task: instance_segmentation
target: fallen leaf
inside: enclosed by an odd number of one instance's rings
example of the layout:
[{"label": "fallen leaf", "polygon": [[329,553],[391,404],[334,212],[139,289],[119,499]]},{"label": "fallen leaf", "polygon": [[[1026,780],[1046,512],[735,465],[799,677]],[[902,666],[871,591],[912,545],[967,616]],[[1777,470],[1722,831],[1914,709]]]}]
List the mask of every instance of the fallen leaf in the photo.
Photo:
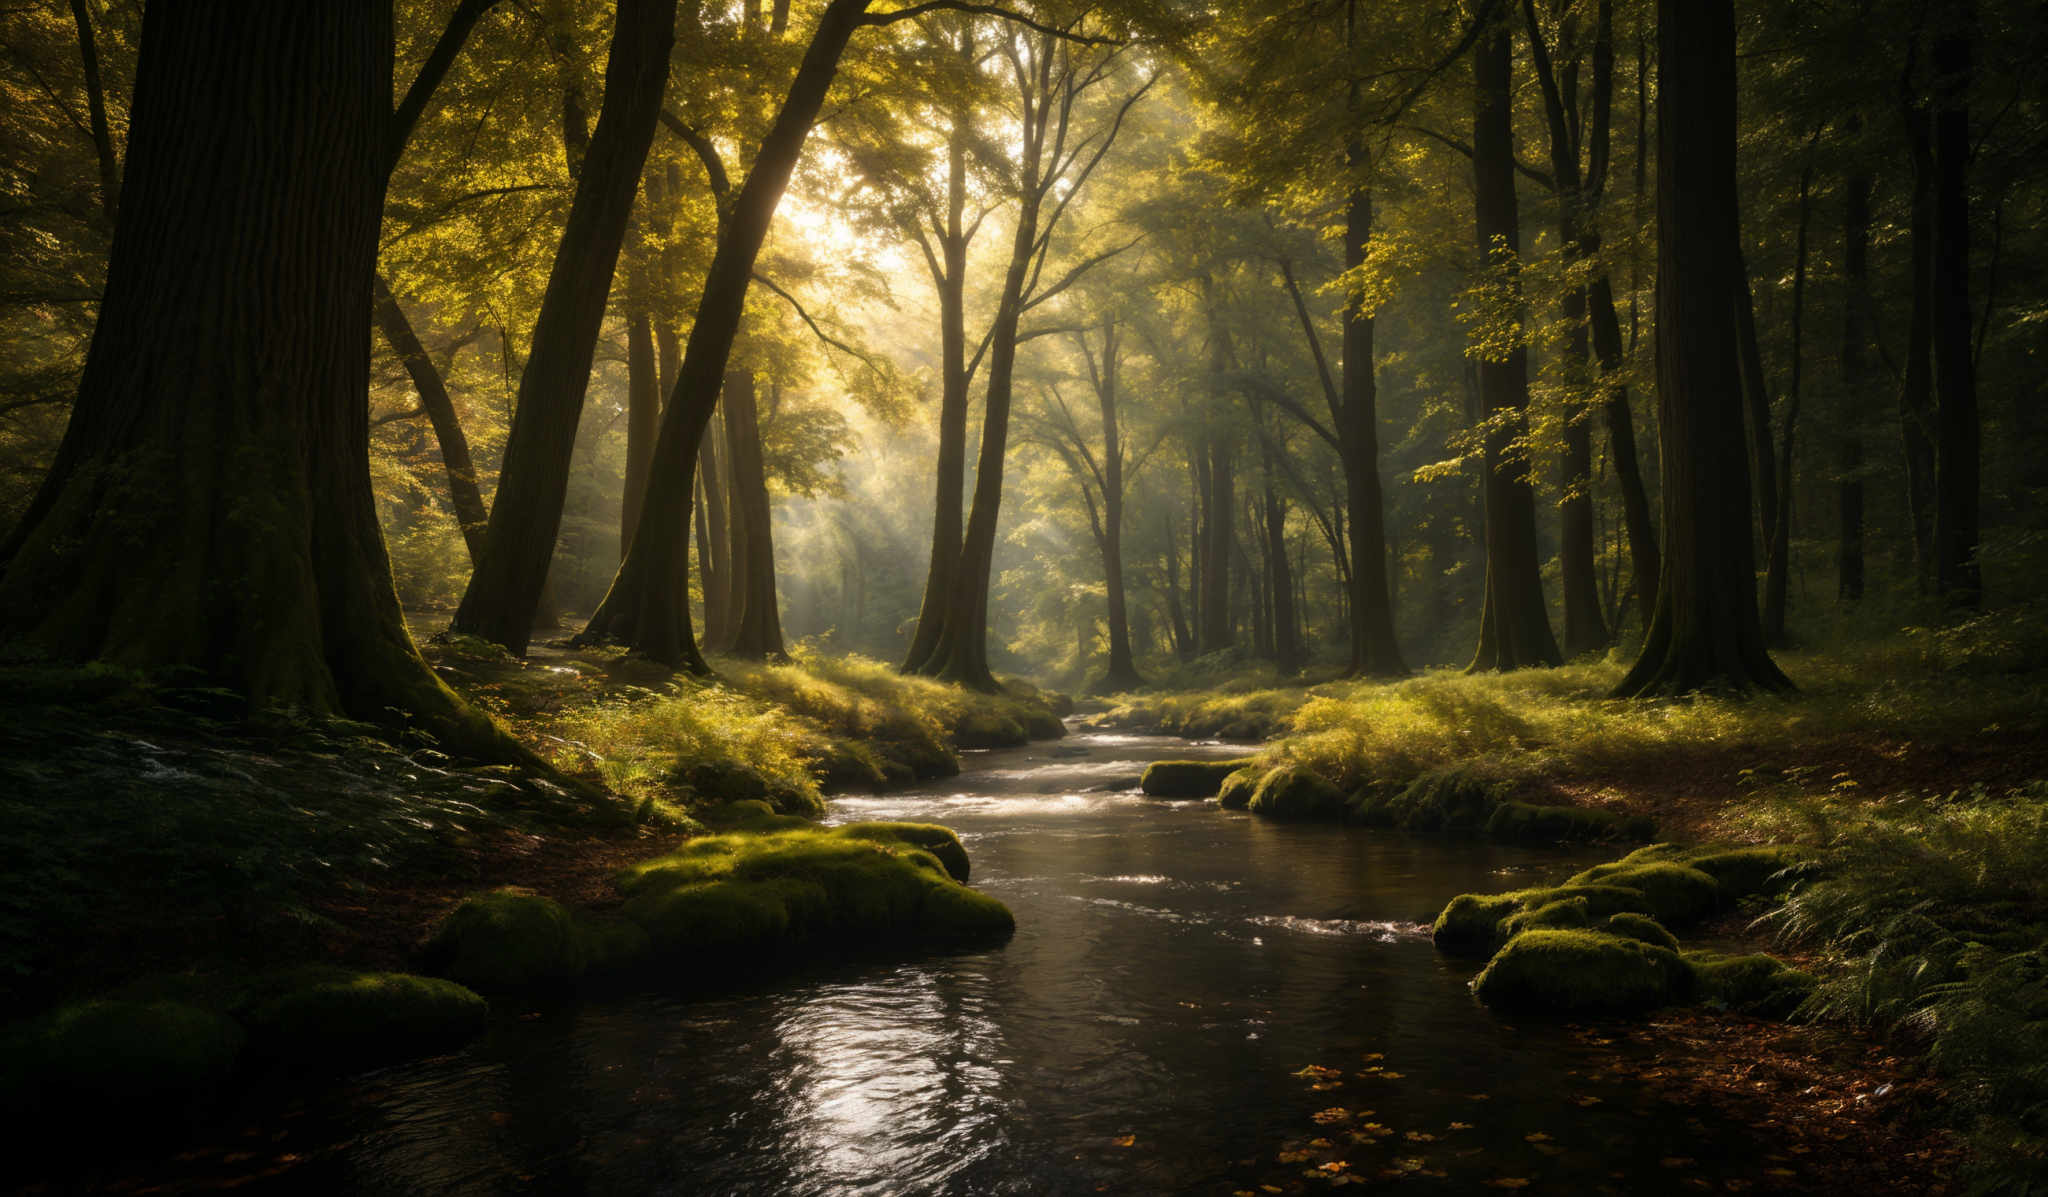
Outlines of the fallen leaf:
[{"label": "fallen leaf", "polygon": [[1530,1183],[1527,1178],[1513,1177],[1500,1177],[1483,1182],[1492,1187],[1510,1190],[1526,1188]]},{"label": "fallen leaf", "polygon": [[1538,1131],[1524,1136],[1525,1141],[1532,1143],[1549,1142],[1553,1137],[1544,1132]]},{"label": "fallen leaf", "polygon": [[1126,1134],[1116,1137],[1113,1141],[1116,1146],[1128,1148],[1134,1146],[1135,1142],[1135,1134]]}]

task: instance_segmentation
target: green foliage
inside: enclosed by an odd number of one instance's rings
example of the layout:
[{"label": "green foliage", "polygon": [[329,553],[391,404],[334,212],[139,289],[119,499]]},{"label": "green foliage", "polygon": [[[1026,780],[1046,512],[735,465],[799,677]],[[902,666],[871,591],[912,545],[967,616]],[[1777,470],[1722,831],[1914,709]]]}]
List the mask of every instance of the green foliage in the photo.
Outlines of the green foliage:
[{"label": "green foliage", "polygon": [[1196,799],[1217,796],[1232,775],[1252,765],[1250,757],[1218,761],[1188,760],[1152,762],[1141,777],[1140,789],[1151,797]]},{"label": "green foliage", "polygon": [[1473,992],[1488,1005],[1506,1009],[1574,1013],[1633,1010],[1659,1006],[1687,996],[1692,976],[1676,952],[1637,940],[1588,930],[1538,929],[1523,932],[1509,941],[1472,983]]},{"label": "green foliage", "polygon": [[1224,779],[1217,794],[1218,803],[1224,809],[1238,810],[1247,808],[1264,771],[1255,765],[1238,768]]},{"label": "green foliage", "polygon": [[1814,977],[1765,954],[1726,956],[1714,952],[1687,953],[1685,959],[1694,976],[1698,998],[1703,1004],[1768,1018],[1785,1018],[1795,1013],[1815,987]]}]

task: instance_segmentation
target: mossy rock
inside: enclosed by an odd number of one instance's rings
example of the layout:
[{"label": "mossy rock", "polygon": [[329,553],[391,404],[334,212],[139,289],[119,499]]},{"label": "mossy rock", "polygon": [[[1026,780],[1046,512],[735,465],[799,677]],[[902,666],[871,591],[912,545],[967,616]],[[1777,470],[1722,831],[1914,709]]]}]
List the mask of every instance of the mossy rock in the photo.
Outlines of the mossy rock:
[{"label": "mossy rock", "polygon": [[1432,939],[1439,950],[1455,955],[1484,955],[1492,952],[1501,940],[1501,925],[1520,905],[1519,894],[1509,893],[1496,895],[1462,894],[1455,897],[1445,906],[1433,925]]},{"label": "mossy rock", "polygon": [[726,954],[766,952],[782,947],[789,938],[792,902],[822,905],[823,893],[800,893],[801,883],[778,879],[758,882],[726,881],[705,882],[652,892],[631,900],[622,912],[645,931],[655,954],[671,959],[709,952]]},{"label": "mossy rock", "polygon": [[1316,775],[1296,766],[1281,766],[1267,772],[1257,784],[1247,804],[1247,810],[1273,818],[1300,820],[1341,818],[1347,809],[1346,798],[1342,791]]},{"label": "mossy rock", "polygon": [[1231,775],[1252,764],[1249,758],[1217,761],[1191,760],[1156,761],[1147,767],[1140,781],[1140,788],[1147,796],[1176,799],[1203,799],[1218,795],[1224,783]]},{"label": "mossy rock", "polygon": [[1686,997],[1693,975],[1675,952],[1632,939],[1581,929],[1539,929],[1526,931],[1510,940],[1471,984],[1476,995],[1489,1006],[1503,1009],[1571,1013],[1635,1010],[1657,1007]]},{"label": "mossy rock", "polygon": [[1684,862],[1714,878],[1721,888],[1723,897],[1730,902],[1755,895],[1778,896],[1796,880],[1795,870],[1809,858],[1806,852],[1793,845],[1765,845],[1759,846],[1699,851],[1685,855]]},{"label": "mossy rock", "polygon": [[257,1051],[270,1058],[296,1063],[366,1067],[451,1050],[483,1030],[489,1010],[483,997],[452,981],[401,973],[365,972],[317,965],[280,974],[262,984],[273,992],[250,1006],[244,1017]]},{"label": "mossy rock", "polygon": [[1583,895],[1554,901],[1520,911],[1503,920],[1502,932],[1510,938],[1524,931],[1542,928],[1585,928],[1592,922],[1588,900]]},{"label": "mossy rock", "polygon": [[961,748],[995,748],[1017,746],[1028,743],[1030,737],[1024,726],[1016,720],[1001,712],[980,708],[972,708],[963,715],[953,729],[954,742]]},{"label": "mossy rock", "polygon": [[224,1014],[194,1005],[168,1001],[144,1002],[97,999],[60,1008],[11,1038],[9,1072],[47,1115],[88,1106],[93,1115],[181,1122],[212,1104],[234,1072],[247,1037],[242,1027]]},{"label": "mossy rock", "polygon": [[1502,842],[1568,842],[1616,839],[1645,839],[1654,833],[1654,821],[1598,809],[1567,806],[1530,804],[1518,801],[1504,801],[1494,808],[1485,825],[1486,839]]},{"label": "mossy rock", "polygon": [[1609,916],[1602,929],[1611,934],[1675,951],[1679,945],[1677,938],[1653,918],[1637,912],[1624,911]]},{"label": "mossy rock", "polygon": [[1590,917],[1602,919],[1621,912],[1653,913],[1653,902],[1643,891],[1622,885],[1603,883],[1594,884],[1571,884],[1518,891],[1515,895],[1524,909],[1577,898],[1587,901]]},{"label": "mossy rock", "polygon": [[1767,1018],[1786,1018],[1795,1013],[1817,984],[1811,975],[1764,954],[1732,956],[1701,952],[1686,954],[1685,961],[1693,973],[1698,999],[1707,1004]]},{"label": "mossy rock", "polygon": [[951,829],[935,824],[907,822],[861,822],[836,828],[836,834],[850,838],[899,842],[911,844],[930,852],[939,860],[953,880],[965,885],[969,881],[971,864],[967,853],[956,834]]},{"label": "mossy rock", "polygon": [[812,825],[810,820],[795,815],[781,814],[766,800],[750,799],[725,803],[700,809],[695,816],[711,828],[756,831],[772,831],[793,829]]},{"label": "mossy rock", "polygon": [[1244,766],[1235,770],[1224,779],[1217,793],[1218,804],[1224,809],[1242,810],[1247,808],[1262,775],[1257,766]]},{"label": "mossy rock", "polygon": [[1647,912],[1668,925],[1683,925],[1699,921],[1722,903],[1720,887],[1711,876],[1687,865],[1669,861],[1659,861],[1611,871],[1590,870],[1571,879],[1567,885],[1596,884],[1639,891],[1647,901]]},{"label": "mossy rock", "polygon": [[553,900],[509,888],[468,897],[439,923],[422,950],[422,960],[429,971],[486,993],[563,987],[574,983],[585,971],[588,953],[578,922],[568,909]]},{"label": "mossy rock", "polygon": [[1066,735],[1066,728],[1062,718],[1051,709],[1028,705],[1013,713],[1013,717],[1020,723],[1030,740],[1061,739]]}]

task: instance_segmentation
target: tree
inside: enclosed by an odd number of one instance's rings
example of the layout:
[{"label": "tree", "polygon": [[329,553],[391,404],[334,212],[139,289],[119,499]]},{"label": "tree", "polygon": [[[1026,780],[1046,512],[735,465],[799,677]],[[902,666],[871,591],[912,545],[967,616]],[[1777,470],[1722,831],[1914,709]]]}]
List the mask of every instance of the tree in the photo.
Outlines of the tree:
[{"label": "tree", "polygon": [[1933,542],[1935,591],[1953,606],[1971,608],[1980,604],[1982,584],[1977,561],[1980,477],[1980,435],[1971,326],[1969,161],[1973,154],[1969,109],[1976,27],[1975,0],[1943,0],[1935,6],[1941,20],[1932,48],[1936,98],[1933,119],[1933,235],[1931,272],[1932,338],[1936,385]]},{"label": "tree", "polygon": [[252,713],[286,709],[422,727],[459,751],[502,757],[522,755],[495,727],[441,684],[416,654],[400,614],[370,492],[365,395],[378,228],[387,173],[392,41],[390,4],[373,0],[311,0],[290,6],[239,0],[222,6],[155,4],[146,11],[123,190],[104,301],[64,442],[36,500],[0,550],[0,635],[21,655],[187,673],[244,696]]},{"label": "tree", "polygon": [[575,196],[536,324],[481,554],[452,626],[458,632],[479,635],[523,655],[538,611],[559,528],[571,456],[595,348],[631,208],[653,136],[669,72],[677,0],[618,0],[604,99],[597,123],[580,155],[571,137],[572,161],[580,158]]},{"label": "tree", "polygon": [[1791,684],[1768,655],[1757,610],[1736,312],[1745,285],[1737,247],[1735,25],[1732,0],[1659,0],[1657,47],[1658,364],[1664,555],[1658,602],[1641,654],[1615,692],[1623,697],[1719,690],[1786,689]]},{"label": "tree", "polygon": [[1520,328],[1523,318],[1519,274],[1520,239],[1512,133],[1510,36],[1503,26],[1481,36],[1473,52],[1476,89],[1472,151],[1478,242],[1488,289],[1497,293],[1487,307],[1490,318],[1475,349],[1485,431],[1482,472],[1485,514],[1485,590],[1478,647],[1469,670],[1505,670],[1560,663],[1543,596],[1536,544],[1534,495],[1527,474],[1528,349]]}]

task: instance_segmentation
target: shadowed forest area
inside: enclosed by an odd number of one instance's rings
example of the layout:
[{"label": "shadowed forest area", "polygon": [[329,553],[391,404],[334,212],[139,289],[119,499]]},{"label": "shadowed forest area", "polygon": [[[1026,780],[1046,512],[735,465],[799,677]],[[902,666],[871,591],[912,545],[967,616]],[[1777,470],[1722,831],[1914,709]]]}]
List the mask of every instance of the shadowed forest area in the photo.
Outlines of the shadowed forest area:
[{"label": "shadowed forest area", "polygon": [[2040,1192],[2048,1182],[2048,9],[2007,0],[0,0],[0,1114],[23,1136],[0,1181],[28,1192],[1300,1193],[1392,1183],[1441,1192]]}]

